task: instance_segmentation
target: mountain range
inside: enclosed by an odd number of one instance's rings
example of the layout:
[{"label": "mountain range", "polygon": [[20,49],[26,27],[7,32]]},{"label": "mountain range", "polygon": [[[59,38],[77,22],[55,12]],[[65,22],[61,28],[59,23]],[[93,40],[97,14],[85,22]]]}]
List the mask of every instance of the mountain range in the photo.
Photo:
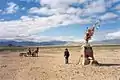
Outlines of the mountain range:
[{"label": "mountain range", "polygon": [[[8,40],[0,40],[0,46],[47,46],[58,45],[65,46],[63,45],[72,46],[77,46],[81,44],[83,42],[79,42],[65,41],[55,41],[57,40],[53,41],[39,42],[26,41],[22,41]],[[108,40],[96,41],[91,42],[91,44],[101,44],[105,45],[112,44],[116,45],[120,44],[120,39],[112,39]]]},{"label": "mountain range", "polygon": [[112,44],[116,45],[120,45],[120,39],[108,39],[108,40],[96,41],[90,42],[93,44],[98,44],[107,45],[111,44],[112,46]]},{"label": "mountain range", "polygon": [[0,40],[0,46],[44,46],[57,45],[63,45],[67,43],[67,41],[52,41],[40,42],[26,41],[22,41],[8,40]]}]

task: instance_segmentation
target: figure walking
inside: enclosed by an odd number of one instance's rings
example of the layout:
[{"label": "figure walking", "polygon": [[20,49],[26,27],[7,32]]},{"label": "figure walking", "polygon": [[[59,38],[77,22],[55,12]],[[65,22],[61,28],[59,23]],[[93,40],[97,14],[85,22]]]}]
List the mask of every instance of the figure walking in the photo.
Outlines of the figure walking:
[{"label": "figure walking", "polygon": [[68,60],[70,55],[68,49],[66,47],[64,54],[65,60],[65,64],[68,64]]}]

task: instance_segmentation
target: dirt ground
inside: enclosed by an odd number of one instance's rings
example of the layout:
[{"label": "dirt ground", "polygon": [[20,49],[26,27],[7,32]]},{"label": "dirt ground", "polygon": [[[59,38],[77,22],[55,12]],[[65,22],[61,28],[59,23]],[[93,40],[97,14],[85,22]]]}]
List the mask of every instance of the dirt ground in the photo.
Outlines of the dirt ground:
[{"label": "dirt ground", "polygon": [[19,57],[19,53],[21,52],[12,52],[8,51],[0,52],[0,80],[120,80],[120,47],[118,48],[102,48],[100,47],[94,48],[94,53],[95,59],[102,65],[98,66],[93,66],[89,65],[83,66],[79,64],[80,65],[76,65],[76,64],[78,61],[80,54],[80,50],[82,50],[78,47],[73,47],[75,48],[68,48],[70,52],[70,55],[69,64],[64,64],[64,60],[63,53],[65,48],[41,48],[39,53],[39,57]]}]

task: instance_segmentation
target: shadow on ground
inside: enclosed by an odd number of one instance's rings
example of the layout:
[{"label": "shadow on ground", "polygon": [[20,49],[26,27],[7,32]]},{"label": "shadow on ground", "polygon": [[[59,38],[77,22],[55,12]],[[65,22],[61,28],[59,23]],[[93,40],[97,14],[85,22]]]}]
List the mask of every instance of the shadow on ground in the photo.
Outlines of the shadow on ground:
[{"label": "shadow on ground", "polygon": [[[49,57],[54,58],[54,56],[50,56],[44,55],[46,56],[38,56],[33,58],[42,57]],[[31,56],[26,56],[29,57],[33,57]]]},{"label": "shadow on ground", "polygon": [[112,66],[120,66],[120,64],[116,64],[104,63],[99,63],[99,66],[109,66],[107,67]]}]

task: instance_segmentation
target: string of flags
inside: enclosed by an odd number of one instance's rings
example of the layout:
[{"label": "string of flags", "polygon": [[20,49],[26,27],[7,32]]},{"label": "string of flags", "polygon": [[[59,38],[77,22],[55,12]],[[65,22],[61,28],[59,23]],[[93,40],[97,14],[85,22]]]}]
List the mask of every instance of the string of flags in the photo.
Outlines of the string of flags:
[{"label": "string of flags", "polygon": [[90,40],[94,33],[95,29],[99,29],[101,20],[99,19],[100,20],[96,21],[96,23],[92,25],[93,26],[89,28],[87,27],[85,39],[87,43],[89,40]]}]

